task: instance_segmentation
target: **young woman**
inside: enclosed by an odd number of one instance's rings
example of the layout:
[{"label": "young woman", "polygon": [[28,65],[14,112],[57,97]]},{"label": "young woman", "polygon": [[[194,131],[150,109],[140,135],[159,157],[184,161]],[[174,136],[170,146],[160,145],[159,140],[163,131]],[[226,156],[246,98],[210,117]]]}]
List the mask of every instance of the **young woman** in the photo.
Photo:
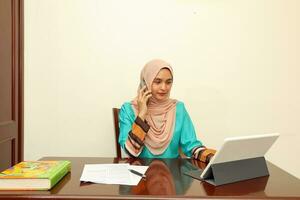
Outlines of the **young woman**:
[{"label": "young woman", "polygon": [[130,102],[127,102],[122,105],[119,116],[120,130],[119,142],[121,146],[131,157],[154,158],[175,158],[179,157],[179,149],[181,149],[186,156],[205,162],[209,162],[210,158],[214,155],[215,150],[209,149],[204,146],[201,141],[197,140],[193,124],[183,103],[177,100],[169,98],[173,82],[173,71],[171,65],[162,60],[156,59],[147,63],[141,71],[140,80],[140,84],[136,98]]}]

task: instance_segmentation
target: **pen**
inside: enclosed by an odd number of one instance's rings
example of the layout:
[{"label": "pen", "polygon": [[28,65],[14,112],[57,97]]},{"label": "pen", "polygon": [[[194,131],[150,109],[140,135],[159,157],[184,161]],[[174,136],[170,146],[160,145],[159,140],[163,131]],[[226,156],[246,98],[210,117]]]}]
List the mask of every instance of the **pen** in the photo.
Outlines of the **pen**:
[{"label": "pen", "polygon": [[139,172],[135,170],[131,169],[129,169],[130,172],[141,177],[145,179],[146,177],[146,175]]}]

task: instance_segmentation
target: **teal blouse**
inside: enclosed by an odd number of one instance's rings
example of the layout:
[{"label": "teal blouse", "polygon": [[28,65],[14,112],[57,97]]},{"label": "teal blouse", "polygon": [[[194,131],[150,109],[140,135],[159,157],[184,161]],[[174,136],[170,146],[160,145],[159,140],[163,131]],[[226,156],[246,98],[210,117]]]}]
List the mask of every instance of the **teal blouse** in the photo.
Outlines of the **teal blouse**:
[{"label": "teal blouse", "polygon": [[[175,126],[173,136],[169,145],[167,149],[163,153],[159,155],[155,155],[150,152],[145,145],[142,151],[138,157],[145,158],[175,158],[179,157],[179,152],[178,150],[180,146],[182,150],[186,156],[191,157],[193,148],[200,146],[202,146],[202,142],[198,140],[196,136],[194,127],[189,115],[186,110],[183,102],[178,101],[176,105],[176,111]],[[135,114],[132,107],[131,103],[127,102],[122,105],[120,110],[119,117],[119,124],[120,128],[119,143],[123,149],[129,133],[136,118]]]}]

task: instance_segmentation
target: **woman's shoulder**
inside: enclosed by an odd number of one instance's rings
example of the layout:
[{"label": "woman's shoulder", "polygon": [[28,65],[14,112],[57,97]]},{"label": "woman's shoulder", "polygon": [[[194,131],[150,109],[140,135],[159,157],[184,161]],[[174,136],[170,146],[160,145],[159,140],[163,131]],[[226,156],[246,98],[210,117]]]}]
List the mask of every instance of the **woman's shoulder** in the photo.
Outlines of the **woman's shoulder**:
[{"label": "woman's shoulder", "polygon": [[179,112],[181,114],[185,114],[187,112],[184,102],[177,100],[176,107],[176,111],[179,115]]},{"label": "woman's shoulder", "polygon": [[124,102],[121,107],[122,109],[122,107],[126,107],[131,106],[131,102],[127,101],[129,102]]},{"label": "woman's shoulder", "polygon": [[184,102],[180,101],[181,100],[177,100],[176,105],[176,109],[184,109],[185,107]]},{"label": "woman's shoulder", "polygon": [[130,102],[126,102],[124,103],[123,103],[120,109],[120,112],[119,113],[121,118],[125,117],[129,117],[133,119],[135,118],[135,114],[133,109],[132,107],[132,103]]},{"label": "woman's shoulder", "polygon": [[127,111],[131,111],[132,110],[132,106],[131,102],[124,102],[121,107],[120,110]]}]

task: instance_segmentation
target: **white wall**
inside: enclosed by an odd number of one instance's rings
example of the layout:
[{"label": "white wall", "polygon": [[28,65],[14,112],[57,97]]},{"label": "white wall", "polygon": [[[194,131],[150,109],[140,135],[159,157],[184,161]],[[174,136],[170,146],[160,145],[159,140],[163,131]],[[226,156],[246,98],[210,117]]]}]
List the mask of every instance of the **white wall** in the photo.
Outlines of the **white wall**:
[{"label": "white wall", "polygon": [[300,177],[298,156],[300,152],[299,137],[300,127],[299,118],[300,108],[299,80],[300,25],[299,0],[212,0],[158,1],[66,0],[27,0],[25,4],[25,159],[37,159],[44,156],[115,156],[112,114],[111,107],[120,106],[125,101],[131,100],[136,94],[140,70],[147,61],[153,58],[162,58],[174,65],[175,81],[171,96],[185,102],[195,125],[198,136],[207,146],[219,149],[224,137],[240,135],[279,132],[281,136],[267,154],[267,159],[296,176]]}]

